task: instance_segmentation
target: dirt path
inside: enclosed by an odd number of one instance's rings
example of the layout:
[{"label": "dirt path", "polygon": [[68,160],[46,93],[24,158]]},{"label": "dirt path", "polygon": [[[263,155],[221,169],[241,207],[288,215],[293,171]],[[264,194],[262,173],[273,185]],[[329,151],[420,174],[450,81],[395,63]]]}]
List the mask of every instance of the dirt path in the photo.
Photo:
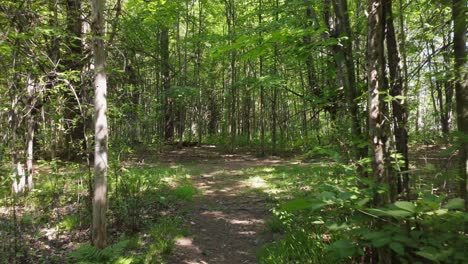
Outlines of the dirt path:
[{"label": "dirt path", "polygon": [[193,180],[200,193],[186,209],[187,213],[184,220],[189,230],[189,237],[184,237],[177,240],[175,249],[167,263],[206,264],[222,263],[227,264],[256,263],[256,252],[261,245],[271,240],[272,235],[265,229],[265,223],[270,215],[267,196],[259,192],[253,191],[250,186],[243,182],[250,176],[242,174],[242,169],[259,166],[273,166],[287,163],[285,161],[270,159],[258,159],[250,155],[221,155],[220,153],[206,147],[200,147],[167,152],[161,159],[162,162],[172,164],[182,164],[191,162],[191,166],[199,167],[200,175],[194,175]]}]

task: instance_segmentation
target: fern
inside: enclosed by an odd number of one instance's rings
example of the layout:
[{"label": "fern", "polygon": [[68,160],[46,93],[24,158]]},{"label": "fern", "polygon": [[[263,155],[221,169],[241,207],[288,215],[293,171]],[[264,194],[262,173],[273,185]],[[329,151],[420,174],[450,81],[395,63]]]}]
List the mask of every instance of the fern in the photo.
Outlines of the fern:
[{"label": "fern", "polygon": [[124,255],[125,251],[129,246],[131,240],[123,240],[115,244],[110,245],[105,248],[100,250],[89,244],[85,244],[81,246],[77,249],[69,254],[70,261],[73,263],[78,263],[82,264],[87,263],[112,263]]}]

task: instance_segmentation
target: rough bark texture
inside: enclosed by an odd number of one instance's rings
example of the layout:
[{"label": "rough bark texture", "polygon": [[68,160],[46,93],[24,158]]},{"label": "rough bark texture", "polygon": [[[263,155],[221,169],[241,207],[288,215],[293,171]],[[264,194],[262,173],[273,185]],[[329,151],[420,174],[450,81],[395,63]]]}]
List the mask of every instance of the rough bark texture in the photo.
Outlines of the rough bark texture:
[{"label": "rough bark texture", "polygon": [[408,134],[406,129],[408,117],[405,101],[405,92],[403,88],[403,77],[400,65],[400,55],[397,44],[393,18],[392,5],[392,0],[385,0],[386,34],[386,40],[388,60],[388,64],[390,79],[390,94],[393,98],[392,102],[393,116],[393,124],[394,128],[396,149],[397,153],[401,154],[403,159],[403,165],[399,170],[399,175],[396,183],[398,193],[409,194],[409,181],[408,172],[409,168],[408,149]]},{"label": "rough bark texture", "polygon": [[[367,53],[368,67],[367,71],[368,83],[368,103],[369,125],[369,131],[371,142],[373,177],[374,183],[378,189],[389,185],[388,163],[386,159],[387,143],[386,132],[385,107],[382,96],[380,93],[385,90],[384,53],[384,23],[383,0],[368,0],[368,40]],[[392,262],[390,249],[384,247],[377,249],[377,253],[378,263],[389,264]],[[374,205],[381,206],[390,202],[390,197],[388,192],[379,192],[376,190],[374,197]]]},{"label": "rough bark texture", "polygon": [[[359,109],[356,100],[357,95],[356,90],[355,72],[352,48],[352,37],[348,9],[346,0],[334,0],[333,5],[336,16],[336,30],[335,35],[340,38],[340,45],[335,45],[333,48],[336,62],[339,74],[341,77],[341,82],[345,91],[347,103],[347,107],[351,117],[351,133],[354,140],[358,143],[361,139],[361,132],[359,118]],[[356,145],[354,150],[355,154],[354,158],[359,161],[366,154],[366,150],[357,146]]]},{"label": "rough bark texture", "polygon": [[[380,93],[384,85],[384,74],[382,65],[384,64],[383,57],[383,41],[384,37],[383,33],[383,9],[382,0],[369,0],[368,35],[368,73],[368,101],[369,123],[369,130],[371,141],[373,164],[373,170],[374,182],[378,185],[387,185],[388,181],[385,169],[385,157],[384,153],[385,149],[383,105]],[[386,195],[376,195],[375,200],[375,205],[381,205],[387,203],[389,199]]]},{"label": "rough bark texture", "polygon": [[455,65],[454,63],[455,81],[456,100],[457,108],[457,121],[458,129],[461,133],[462,137],[462,142],[459,153],[460,179],[460,194],[461,198],[465,199],[465,210],[468,211],[468,183],[467,179],[468,175],[468,98],[468,81],[466,40],[467,25],[465,11],[466,13],[466,0],[452,0],[452,13],[454,24],[454,33],[453,37],[454,49],[454,53]]},{"label": "rough bark texture", "polygon": [[108,157],[108,129],[106,113],[107,109],[107,89],[106,62],[104,42],[104,14],[105,0],[92,0],[92,18],[93,46],[94,63],[96,73],[94,82],[95,96],[95,161],[94,168],[95,178],[93,206],[92,241],[94,246],[101,249],[105,247],[107,243],[106,218],[107,202],[107,179]]}]

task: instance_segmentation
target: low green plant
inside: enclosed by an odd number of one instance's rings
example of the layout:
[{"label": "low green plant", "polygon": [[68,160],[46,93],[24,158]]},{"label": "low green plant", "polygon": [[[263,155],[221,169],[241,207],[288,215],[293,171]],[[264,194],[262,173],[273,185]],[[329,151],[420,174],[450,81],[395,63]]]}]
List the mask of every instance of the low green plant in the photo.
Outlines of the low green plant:
[{"label": "low green plant", "polygon": [[328,259],[324,258],[325,252],[325,244],[322,239],[318,238],[317,233],[313,236],[305,230],[291,230],[279,240],[269,244],[260,249],[257,256],[260,264],[305,264],[309,263],[311,264],[330,263]]},{"label": "low green plant", "polygon": [[138,241],[135,237],[130,239],[126,238],[101,250],[89,244],[84,244],[79,247],[75,250],[71,252],[68,256],[71,263],[106,263],[119,264],[123,263],[127,264],[140,262],[138,258],[127,255],[129,250],[135,249],[138,245]]},{"label": "low green plant", "polygon": [[[328,263],[333,262],[342,263],[358,262],[368,249],[389,248],[400,263],[468,263],[468,258],[464,251],[468,244],[468,237],[463,234],[463,229],[468,223],[468,214],[462,211],[465,202],[460,198],[447,199],[446,195],[437,195],[423,189],[419,190],[419,199],[412,201],[399,201],[384,207],[373,207],[371,203],[374,191],[382,191],[386,189],[373,186],[371,182],[354,176],[353,170],[339,164],[314,164],[307,166],[280,166],[273,169],[263,168],[247,171],[245,173],[254,173],[265,180],[271,186],[284,190],[288,195],[276,195],[278,202],[273,211],[274,218],[267,223],[267,227],[272,231],[284,230],[284,236],[279,240],[265,246],[259,255],[260,263]],[[366,183],[369,188],[358,188],[359,183]],[[309,242],[305,237],[314,237],[315,241]],[[299,258],[300,254],[309,256],[304,259]],[[294,194],[293,199],[289,194]]]},{"label": "low green plant", "polygon": [[275,215],[265,223],[267,230],[268,230],[275,233],[282,233],[285,231],[286,227],[284,223],[279,217]]},{"label": "low green plant", "polygon": [[156,224],[152,227],[150,232],[151,238],[151,242],[149,246],[144,258],[144,263],[163,263],[163,256],[170,254],[173,250],[175,246],[175,239],[180,236],[184,235],[185,231],[180,228],[181,222],[178,218],[163,217],[158,220]]},{"label": "low green plant", "polygon": [[191,183],[187,182],[180,186],[176,187],[173,192],[174,196],[178,199],[183,200],[190,201],[192,200],[194,195],[197,193],[197,189]]},{"label": "low green plant", "polygon": [[80,220],[79,216],[73,215],[69,216],[65,216],[63,220],[59,223],[58,224],[58,229],[61,231],[71,231],[78,227],[80,224]]}]

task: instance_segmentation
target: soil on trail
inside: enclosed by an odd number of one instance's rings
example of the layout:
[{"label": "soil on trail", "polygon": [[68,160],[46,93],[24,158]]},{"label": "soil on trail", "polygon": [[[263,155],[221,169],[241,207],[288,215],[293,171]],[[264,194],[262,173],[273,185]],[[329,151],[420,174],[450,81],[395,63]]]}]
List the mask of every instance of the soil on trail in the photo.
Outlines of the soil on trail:
[{"label": "soil on trail", "polygon": [[186,207],[187,214],[183,217],[189,232],[189,237],[179,238],[176,242],[176,248],[169,258],[167,263],[206,264],[214,264],[218,263],[229,264],[256,263],[256,252],[261,245],[272,240],[272,235],[265,229],[265,223],[270,215],[267,196],[260,192],[253,191],[250,186],[244,183],[249,176],[242,173],[243,169],[260,166],[272,166],[286,164],[284,160],[268,158],[260,159],[248,154],[236,155],[226,155],[208,147],[199,147],[170,151],[161,156],[160,162],[176,165],[188,163],[200,170],[200,175],[193,175],[193,181],[199,192],[192,203]]}]

